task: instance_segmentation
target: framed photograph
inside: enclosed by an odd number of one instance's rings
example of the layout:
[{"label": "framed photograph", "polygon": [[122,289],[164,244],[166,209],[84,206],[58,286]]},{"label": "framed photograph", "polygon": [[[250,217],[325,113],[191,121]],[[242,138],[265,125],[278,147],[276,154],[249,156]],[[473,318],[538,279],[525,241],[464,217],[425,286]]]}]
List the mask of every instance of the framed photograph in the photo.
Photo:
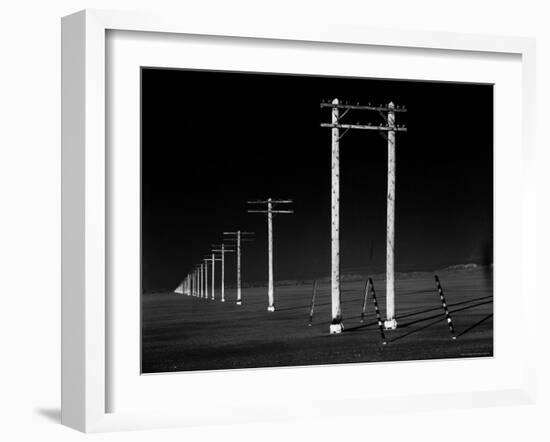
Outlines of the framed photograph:
[{"label": "framed photograph", "polygon": [[[387,31],[320,25],[297,28],[260,22],[213,22],[205,18],[172,18],[96,10],[79,12],[63,19],[63,130],[62,422],[85,432],[250,421],[427,408],[444,408],[533,402],[535,384],[532,354],[535,325],[529,314],[535,306],[534,178],[530,172],[533,159],[534,41],[521,38]],[[521,336],[512,324],[522,323]]]}]

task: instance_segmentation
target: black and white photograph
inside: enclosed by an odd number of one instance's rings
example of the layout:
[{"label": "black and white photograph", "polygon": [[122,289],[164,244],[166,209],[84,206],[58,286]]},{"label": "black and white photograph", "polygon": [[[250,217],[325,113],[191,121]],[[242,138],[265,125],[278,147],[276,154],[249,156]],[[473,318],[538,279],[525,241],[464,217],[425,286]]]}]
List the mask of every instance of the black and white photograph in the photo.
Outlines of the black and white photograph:
[{"label": "black and white photograph", "polygon": [[550,306],[545,282],[550,264],[550,131],[545,129],[550,118],[550,30],[546,2],[396,0],[391,2],[294,0],[106,1],[5,1],[0,18],[5,68],[0,71],[2,127],[0,134],[2,313],[1,440],[75,442],[92,438],[106,442],[182,442],[362,442],[549,441],[550,389],[550,331],[545,325]]},{"label": "black and white photograph", "polygon": [[141,73],[141,259],[142,273],[141,328],[141,370],[146,373],[478,357],[493,356],[493,85],[476,84],[154,68],[143,67]]}]

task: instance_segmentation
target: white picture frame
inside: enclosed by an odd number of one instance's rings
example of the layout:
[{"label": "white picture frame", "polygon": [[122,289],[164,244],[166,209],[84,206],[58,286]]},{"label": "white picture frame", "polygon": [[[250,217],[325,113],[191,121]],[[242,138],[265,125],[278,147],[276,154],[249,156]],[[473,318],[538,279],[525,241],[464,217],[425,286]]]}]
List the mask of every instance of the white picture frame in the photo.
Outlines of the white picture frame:
[{"label": "white picture frame", "polygon": [[[522,153],[521,228],[521,275],[519,286],[525,305],[536,305],[535,279],[531,275],[535,268],[535,194],[533,119],[535,96],[535,41],[525,38],[351,28],[323,23],[302,27],[258,21],[215,22],[205,17],[163,17],[146,14],[92,10],[87,10],[62,18],[62,341],[62,424],[87,432],[207,424],[211,417],[199,409],[195,415],[176,410],[170,411],[108,412],[107,397],[111,386],[106,375],[110,361],[107,328],[109,324],[107,249],[109,231],[106,227],[110,200],[108,193],[106,166],[106,32],[111,31],[138,31],[168,34],[212,36],[282,41],[375,46],[380,48],[427,49],[474,52],[482,58],[484,53],[511,54],[521,57],[522,89],[521,93],[522,107],[521,135]],[[376,402],[342,398],[335,408],[332,400],[316,400],[314,410],[293,407],[291,413],[294,417],[340,413],[364,414],[374,410],[396,411],[410,407],[430,409],[533,402],[535,395],[534,339],[536,323],[525,309],[519,313],[525,325],[524,375],[521,385],[500,389],[396,397],[393,393],[378,398]],[[288,409],[277,404],[270,408],[259,409],[252,403],[239,405],[240,422],[288,417]]]}]

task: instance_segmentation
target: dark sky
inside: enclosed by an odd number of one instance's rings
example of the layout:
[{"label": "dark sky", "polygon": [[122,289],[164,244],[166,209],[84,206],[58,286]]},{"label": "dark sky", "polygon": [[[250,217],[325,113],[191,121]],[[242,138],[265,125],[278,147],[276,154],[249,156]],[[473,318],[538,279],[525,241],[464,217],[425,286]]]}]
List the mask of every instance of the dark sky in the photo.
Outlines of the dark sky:
[{"label": "dark sky", "polygon": [[[210,245],[222,241],[221,231],[238,229],[256,232],[256,241],[243,246],[243,280],[265,281],[267,272],[267,224],[265,215],[247,214],[247,199],[292,198],[295,215],[278,215],[274,220],[274,256],[276,280],[328,276],[330,271],[330,216],[331,140],[330,129],[320,127],[320,122],[330,122],[330,109],[320,109],[319,102],[337,97],[342,101],[378,104],[392,102],[407,108],[407,114],[397,113],[397,123],[407,125],[407,133],[396,133],[396,271],[431,270],[452,264],[492,262],[493,186],[493,86],[488,85],[198,71],[142,69],[142,258],[144,291],[173,288],[210,249]],[[343,272],[378,272],[384,269],[385,250],[387,167],[387,143],[376,131],[349,131],[341,141],[341,255]],[[344,121],[381,123],[381,117],[375,112],[351,111]],[[234,256],[228,260],[228,269],[234,269]],[[234,273],[228,270],[229,282]]]}]

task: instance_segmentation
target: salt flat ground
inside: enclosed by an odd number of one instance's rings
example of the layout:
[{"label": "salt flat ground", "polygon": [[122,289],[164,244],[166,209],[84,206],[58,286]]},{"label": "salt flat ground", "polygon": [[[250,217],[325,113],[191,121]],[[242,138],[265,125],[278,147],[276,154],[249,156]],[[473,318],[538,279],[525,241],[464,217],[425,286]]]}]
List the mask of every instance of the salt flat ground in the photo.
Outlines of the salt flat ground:
[{"label": "salt flat ground", "polygon": [[[368,301],[366,320],[361,324],[360,317],[365,281],[344,281],[342,285],[342,309],[345,332],[338,335],[329,335],[330,313],[330,285],[326,282],[318,284],[313,325],[308,327],[308,320],[312,289],[312,282],[275,287],[275,313],[267,312],[267,286],[243,289],[243,306],[235,305],[236,293],[235,289],[226,289],[226,303],[220,303],[219,285],[216,290],[214,301],[170,293],[145,294],[142,299],[142,372],[149,373],[175,371],[366,362],[493,356],[493,299],[492,274],[486,270],[445,271],[439,274],[458,339],[452,341],[432,273],[404,274],[396,280],[396,317],[399,325],[395,331],[385,331],[387,344],[383,346],[371,297]],[[382,276],[373,279],[382,315],[385,311],[385,281]]]}]

